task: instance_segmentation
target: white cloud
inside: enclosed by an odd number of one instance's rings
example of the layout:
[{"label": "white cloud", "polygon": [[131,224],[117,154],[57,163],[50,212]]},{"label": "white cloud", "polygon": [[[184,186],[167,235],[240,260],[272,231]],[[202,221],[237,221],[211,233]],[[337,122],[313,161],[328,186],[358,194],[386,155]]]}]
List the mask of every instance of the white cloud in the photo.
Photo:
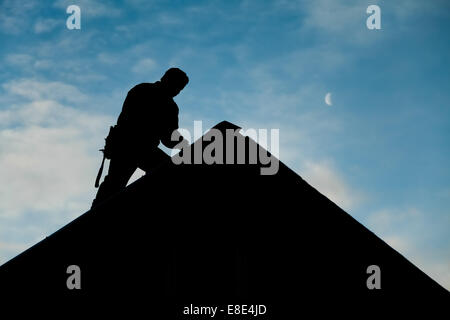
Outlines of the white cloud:
[{"label": "white cloud", "polygon": [[[353,1],[340,2],[329,0],[317,0],[308,4],[306,7],[307,16],[305,20],[305,25],[327,31],[333,33],[340,33],[344,31],[348,31],[350,29],[361,29],[366,27],[364,23],[365,21],[365,14],[366,5]],[[358,26],[358,22],[362,22],[360,26]]]},{"label": "white cloud", "polygon": [[431,251],[425,252],[421,251],[415,248],[413,237],[406,235],[393,235],[385,236],[382,239],[393,248],[399,252],[433,279],[448,290],[450,290],[450,255],[444,256],[437,255]]},{"label": "white cloud", "polygon": [[421,212],[415,208],[408,208],[406,209],[383,209],[375,212],[370,215],[367,220],[369,225],[376,232],[385,234],[391,231],[392,228],[400,226],[405,223],[410,223],[413,221],[418,221],[424,217]]},{"label": "white cloud", "polygon": [[401,235],[395,235],[383,236],[382,239],[393,248],[396,250],[409,260],[420,269],[437,282],[448,290],[450,290],[450,254],[439,255],[431,246],[427,252],[416,248],[417,239],[412,235],[407,235],[403,234]]},{"label": "white cloud", "polygon": [[[0,112],[0,175],[5,183],[0,184],[0,220],[2,225],[0,257],[11,257],[15,249],[22,249],[22,243],[30,244],[29,242],[57,230],[53,229],[60,226],[87,210],[96,191],[93,186],[95,175],[101,159],[101,154],[96,150],[100,148],[107,130],[113,119],[106,116],[76,109],[66,104],[80,99],[79,95],[86,98],[77,88],[64,83],[40,81],[29,79],[24,79],[9,82],[3,85],[7,95],[15,99],[15,106],[3,108]],[[12,236],[11,231],[20,227],[22,238],[9,242],[4,239]],[[32,214],[40,216],[37,222],[29,219]],[[7,247],[7,243],[19,243],[18,247]],[[35,229],[26,229],[30,224],[34,224]]]},{"label": "white cloud", "polygon": [[157,20],[158,18],[158,23],[164,26],[168,26],[179,25],[183,23],[183,19],[180,17],[176,16],[172,14],[166,13],[162,13],[158,15]]},{"label": "white cloud", "polygon": [[1,86],[9,93],[18,95],[31,100],[63,100],[69,102],[78,102],[86,100],[86,96],[75,87],[61,82],[43,82],[33,79],[22,79],[18,80],[14,80],[4,84]]},{"label": "white cloud", "polygon": [[18,255],[16,254],[23,251],[27,248],[27,244],[25,243],[2,242],[0,242],[0,243],[0,265],[5,262],[10,258],[13,256]]},{"label": "white cloud", "polygon": [[12,250],[14,251],[23,250],[26,248],[23,244],[17,243],[13,243],[7,242],[9,243],[1,242],[0,243],[0,251],[7,250]]},{"label": "white cloud", "polygon": [[34,32],[38,34],[52,31],[55,27],[60,26],[62,27],[60,28],[65,28],[64,22],[64,18],[60,20],[56,19],[46,18],[48,19],[41,19],[37,21],[34,25]]},{"label": "white cloud", "polygon": [[0,32],[8,34],[18,34],[24,31],[29,25],[29,18],[37,7],[38,6],[38,2],[34,0],[25,0],[21,1],[9,0],[4,0],[0,2]]},{"label": "white cloud", "polygon": [[98,62],[99,61],[105,64],[113,64],[117,63],[118,59],[113,55],[109,53],[103,52],[102,52],[97,55]]},{"label": "white cloud", "polygon": [[48,69],[55,66],[55,62],[47,59],[37,59],[29,54],[19,53],[15,53],[6,55],[4,61],[8,66],[13,67],[19,68],[20,72],[28,73],[33,74],[37,70]]},{"label": "white cloud", "polygon": [[393,234],[388,236],[384,236],[383,239],[387,244],[398,251],[403,253],[407,252],[411,250],[410,245],[406,238],[396,235]]},{"label": "white cloud", "polygon": [[[0,173],[3,179],[8,182],[1,185],[0,190],[3,199],[0,204],[1,215],[16,216],[30,210],[48,213],[62,212],[66,202],[72,198],[85,194],[92,182],[92,178],[95,174],[95,159],[89,149],[93,150],[94,146],[83,133],[83,127],[77,128],[81,123],[76,118],[73,124],[65,124],[60,127],[33,125],[20,129],[0,130]],[[97,120],[99,124],[105,122]],[[83,204],[87,208],[88,204]]]},{"label": "white cloud", "polygon": [[437,192],[437,196],[441,198],[448,199],[450,199],[450,188],[444,188],[442,189]]},{"label": "white cloud", "polygon": [[417,256],[414,260],[419,268],[425,272],[433,279],[450,291],[450,260],[449,255],[446,257],[441,257],[430,259],[427,257],[423,257]]},{"label": "white cloud", "polygon": [[[349,0],[345,1],[325,0],[318,0],[310,1],[303,5],[292,6],[291,4],[287,5],[285,0],[278,0],[277,2],[287,8],[291,7],[303,13],[305,17],[302,26],[302,31],[308,32],[315,31],[322,32],[329,36],[327,42],[339,41],[339,43],[348,42],[359,45],[372,44],[376,41],[393,35],[392,32],[383,32],[384,26],[387,25],[389,29],[395,28],[397,32],[410,29],[415,17],[432,13],[438,13],[446,5],[445,1],[420,1],[398,0],[387,3],[380,2],[375,0],[371,1]],[[369,31],[366,26],[366,21],[369,16],[366,12],[368,5],[379,5],[381,9],[381,31]]]},{"label": "white cloud", "polygon": [[367,221],[367,226],[376,234],[388,244],[400,253],[444,287],[450,290],[450,256],[447,249],[435,249],[435,241],[432,237],[434,231],[432,224],[426,222],[424,214],[416,208],[412,207],[410,208],[386,208],[375,212],[368,216]]},{"label": "white cloud", "polygon": [[329,161],[313,162],[307,160],[301,172],[306,181],[316,188],[316,189],[338,205],[346,210],[351,210],[361,202],[362,196],[356,191],[350,188],[343,178],[332,166]]},{"label": "white cloud", "polygon": [[25,67],[30,65],[32,63],[33,59],[30,55],[26,54],[22,54],[18,53],[20,54],[8,54],[5,59],[6,63],[19,66],[21,67]]},{"label": "white cloud", "polygon": [[135,73],[139,73],[143,74],[148,73],[152,71],[156,68],[157,64],[156,63],[153,59],[149,58],[145,58],[140,60],[132,67],[132,71]]}]

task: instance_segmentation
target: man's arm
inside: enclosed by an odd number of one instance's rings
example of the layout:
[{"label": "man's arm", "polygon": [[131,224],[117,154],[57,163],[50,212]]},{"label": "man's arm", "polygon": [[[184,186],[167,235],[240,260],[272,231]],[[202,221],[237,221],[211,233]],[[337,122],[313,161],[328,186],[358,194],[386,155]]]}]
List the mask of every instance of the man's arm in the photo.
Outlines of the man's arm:
[{"label": "man's arm", "polygon": [[[184,147],[184,144],[189,144],[187,140],[185,140],[183,136],[178,132],[178,112],[179,114],[178,108],[175,103],[171,113],[167,115],[165,126],[162,131],[161,139],[161,143],[168,148],[172,149],[174,148],[182,142]],[[179,150],[180,146],[178,146]]]},{"label": "man's arm", "polygon": [[161,139],[161,143],[168,148],[173,149],[175,148],[180,149],[185,146],[189,145],[189,142],[179,133],[177,129],[175,129],[170,135],[169,137],[165,136]]}]

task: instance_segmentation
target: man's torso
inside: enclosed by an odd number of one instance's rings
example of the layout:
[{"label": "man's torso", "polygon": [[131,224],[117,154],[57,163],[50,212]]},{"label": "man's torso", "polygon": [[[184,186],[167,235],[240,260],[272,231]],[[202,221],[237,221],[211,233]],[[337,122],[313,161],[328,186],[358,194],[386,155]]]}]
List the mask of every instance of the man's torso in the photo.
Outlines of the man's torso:
[{"label": "man's torso", "polygon": [[178,128],[178,107],[172,98],[164,94],[160,86],[160,82],[154,83],[142,83],[132,88],[128,93],[123,105],[122,111],[117,122],[117,126],[125,145],[130,148],[156,148],[160,142],[160,140],[168,131],[172,131]]}]

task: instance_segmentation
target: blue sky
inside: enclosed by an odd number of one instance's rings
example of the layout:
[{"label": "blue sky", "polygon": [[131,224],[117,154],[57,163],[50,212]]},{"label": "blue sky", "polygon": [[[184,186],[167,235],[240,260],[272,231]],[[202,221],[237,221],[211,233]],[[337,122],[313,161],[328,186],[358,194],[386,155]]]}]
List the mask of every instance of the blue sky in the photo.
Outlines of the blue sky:
[{"label": "blue sky", "polygon": [[[280,128],[280,158],[310,183],[440,283],[450,289],[450,93],[450,44],[448,40],[450,8],[448,1],[392,0],[238,1],[154,1],[150,0],[104,1],[95,0],[65,1],[2,0],[0,5],[0,176],[3,182],[0,187],[0,264],[6,261],[87,210],[96,191],[93,185],[101,157],[98,151],[110,125],[115,123],[127,91],[137,83],[157,81],[168,67],[177,66],[188,72],[190,83],[176,99],[180,109],[181,126],[192,130],[193,120],[202,120],[205,129],[225,119],[247,128]],[[381,7],[381,30],[367,30],[366,7],[375,3]],[[68,30],[66,9],[71,3],[81,7],[81,30]],[[326,105],[323,98],[331,91],[333,106]]]}]

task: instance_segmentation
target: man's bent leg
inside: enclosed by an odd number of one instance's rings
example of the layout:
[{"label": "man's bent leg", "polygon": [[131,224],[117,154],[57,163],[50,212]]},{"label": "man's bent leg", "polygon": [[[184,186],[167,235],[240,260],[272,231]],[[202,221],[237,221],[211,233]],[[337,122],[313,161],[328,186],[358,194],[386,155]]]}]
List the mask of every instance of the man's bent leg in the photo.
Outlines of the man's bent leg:
[{"label": "man's bent leg", "polygon": [[111,159],[109,168],[104,180],[99,187],[96,197],[93,201],[92,206],[93,207],[125,188],[130,178],[138,166],[132,161],[126,159],[118,158],[116,159]]},{"label": "man's bent leg", "polygon": [[146,172],[147,173],[159,166],[164,164],[165,163],[170,163],[172,158],[159,148],[156,148],[152,150],[149,150],[143,155],[138,164],[139,168]]}]

